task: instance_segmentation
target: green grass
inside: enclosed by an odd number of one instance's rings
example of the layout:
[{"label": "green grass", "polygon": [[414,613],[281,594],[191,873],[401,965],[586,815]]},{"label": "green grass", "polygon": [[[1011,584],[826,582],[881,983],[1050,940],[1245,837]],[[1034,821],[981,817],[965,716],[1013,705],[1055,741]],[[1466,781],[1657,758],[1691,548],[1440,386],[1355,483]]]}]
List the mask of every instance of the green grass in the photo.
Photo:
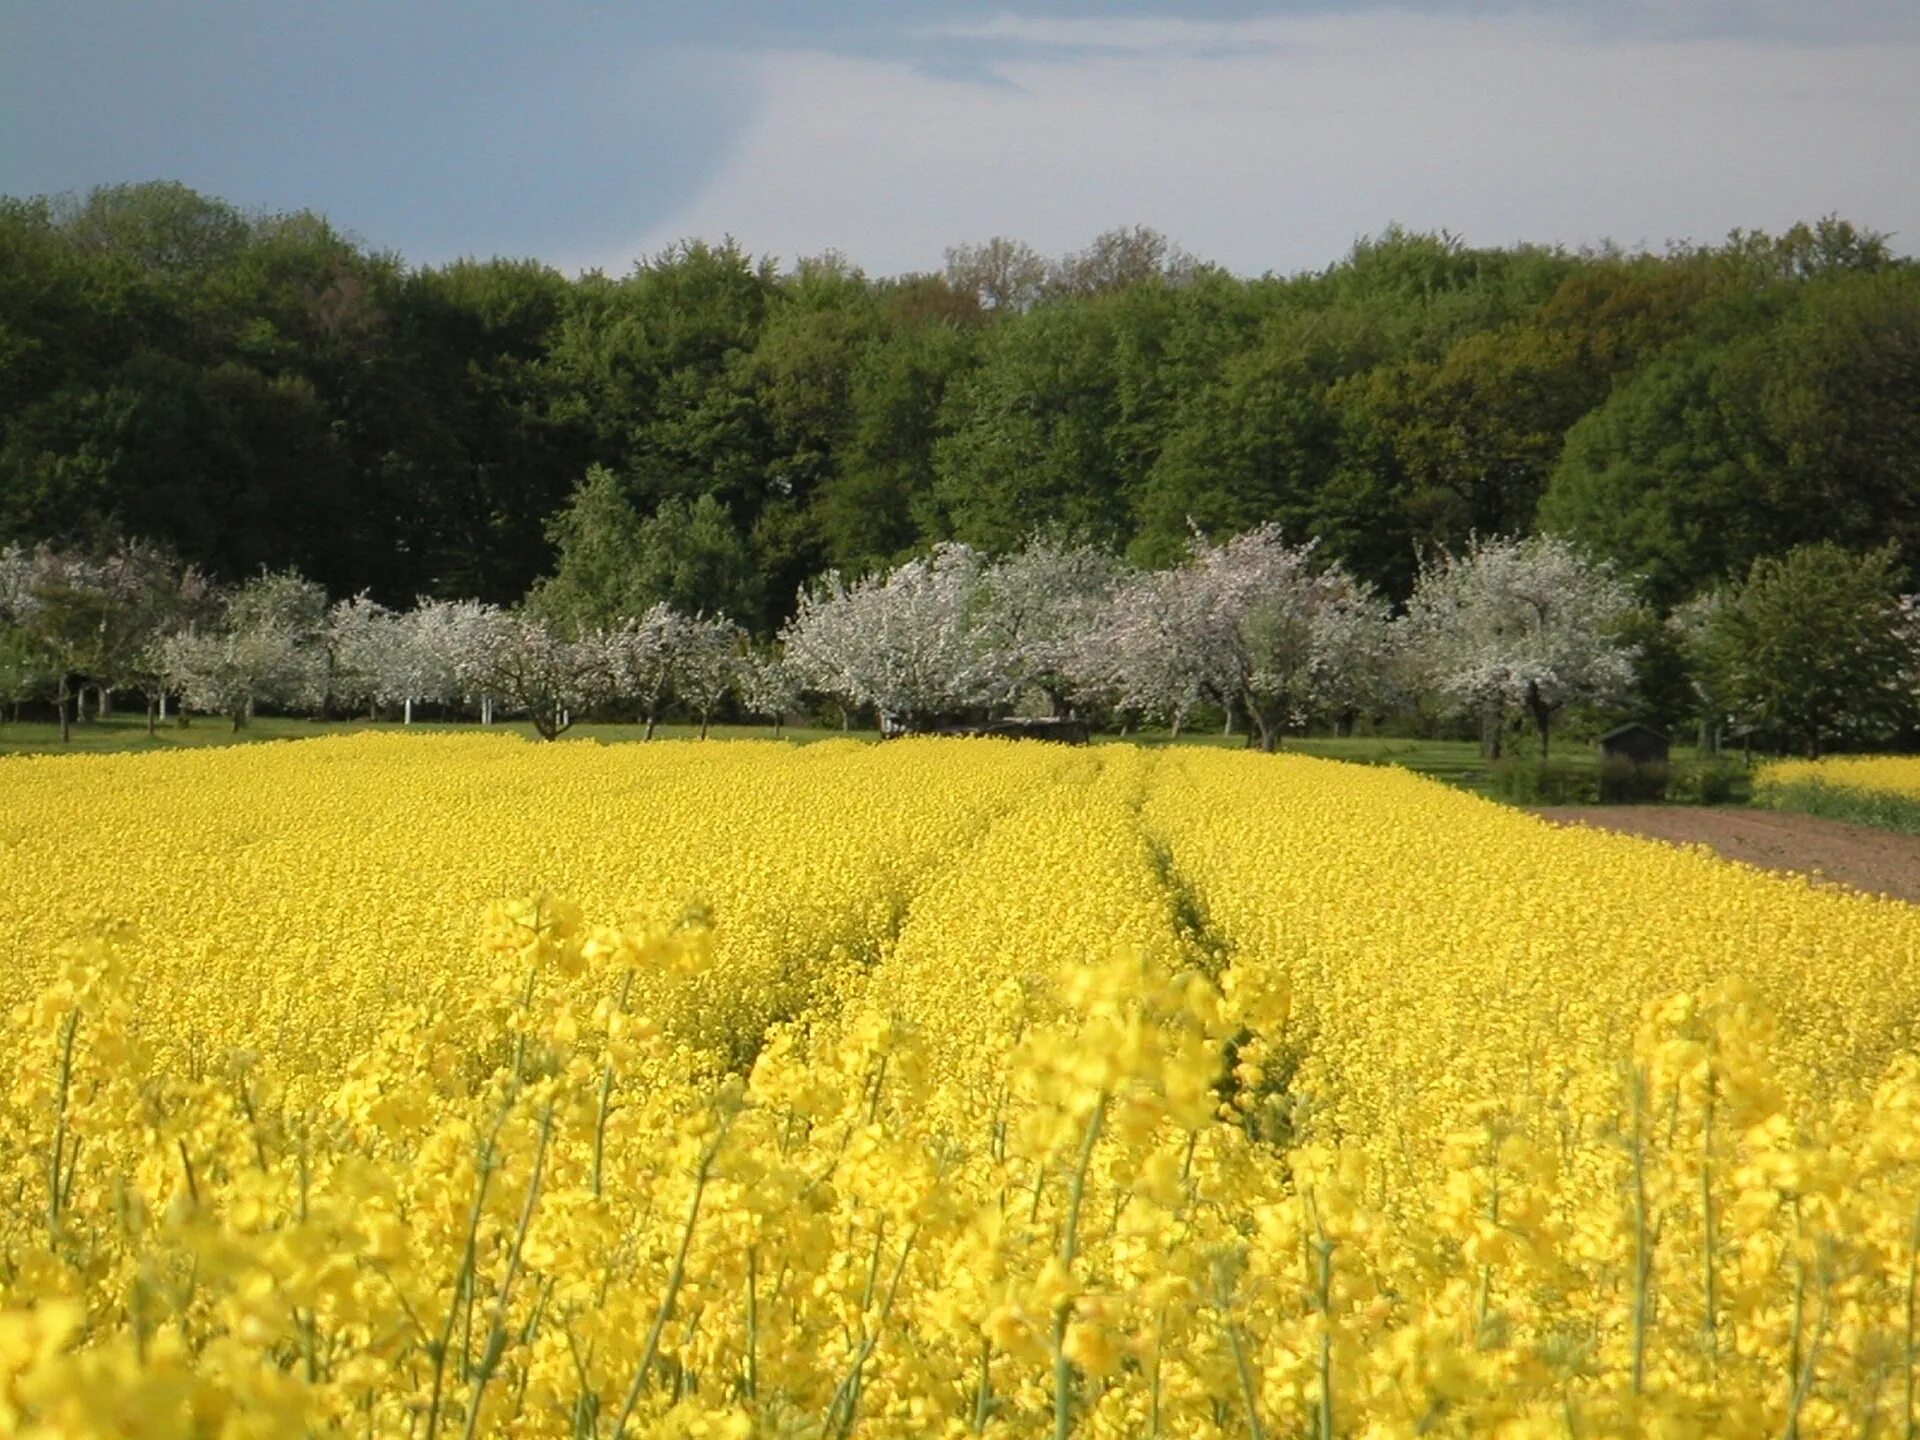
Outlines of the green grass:
[{"label": "green grass", "polygon": [[1810,780],[1781,785],[1768,785],[1756,795],[1755,803],[1766,808],[1815,815],[1907,834],[1920,835],[1920,800],[1888,792],[1863,790]]}]

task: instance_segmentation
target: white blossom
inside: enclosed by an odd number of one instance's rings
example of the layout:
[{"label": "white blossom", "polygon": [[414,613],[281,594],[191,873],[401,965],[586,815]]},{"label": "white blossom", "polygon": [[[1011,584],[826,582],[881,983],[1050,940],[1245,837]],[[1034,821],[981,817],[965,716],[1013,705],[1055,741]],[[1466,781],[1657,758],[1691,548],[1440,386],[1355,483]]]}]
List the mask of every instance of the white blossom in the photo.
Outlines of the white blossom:
[{"label": "white blossom", "polygon": [[1534,719],[1545,756],[1552,714],[1569,703],[1605,701],[1626,692],[1633,678],[1631,651],[1616,636],[1634,601],[1610,567],[1561,538],[1541,535],[1524,538],[1477,538],[1459,555],[1441,552],[1424,560],[1402,624],[1406,651],[1418,683],[1449,709],[1485,716],[1496,743],[1507,712],[1519,708]]},{"label": "white blossom", "polygon": [[1384,602],[1338,566],[1316,566],[1314,544],[1287,545],[1277,526],[1267,525],[1216,546],[1196,536],[1185,563],[1173,569],[1134,577],[1120,586],[1102,622],[1084,640],[1078,669],[1083,682],[1121,707],[1166,716],[1177,731],[1194,705],[1205,699],[1245,711],[1265,748],[1272,748],[1281,730],[1319,713],[1345,713],[1373,702],[1383,694],[1388,638]]},{"label": "white blossom", "polygon": [[886,574],[847,585],[836,572],[801,595],[797,612],[781,633],[788,659],[809,686],[839,697],[851,706],[871,705],[879,712],[883,728],[917,723],[991,701],[1005,692],[1007,681],[975,625],[985,564],[977,551],[949,543]]},{"label": "white blossom", "polygon": [[664,601],[655,603],[645,614],[605,633],[601,640],[611,696],[638,705],[648,740],[654,737],[660,711],[668,696],[674,676],[675,664],[684,644],[685,618]]},{"label": "white blossom", "polygon": [[525,610],[506,611],[486,607],[457,618],[461,647],[455,665],[455,682],[465,693],[497,696],[507,708],[527,714],[542,737],[550,740],[572,725],[575,714],[607,696],[610,686],[606,639],[597,632],[571,639],[545,620]]},{"label": "white blossom", "polygon": [[1075,689],[1088,634],[1100,623],[1119,582],[1119,570],[1112,558],[1089,546],[1065,546],[1037,539],[1020,550],[993,563],[982,573],[971,625],[1000,691],[993,698],[1000,703],[1015,702],[1025,693],[1038,690],[1056,715],[1063,709]]},{"label": "white blossom", "polygon": [[803,687],[799,677],[785,655],[776,649],[751,649],[742,659],[737,691],[747,713],[772,720],[777,730],[782,727],[788,714],[799,704]]},{"label": "white blossom", "polygon": [[740,681],[742,666],[741,650],[746,637],[739,627],[723,617],[695,618],[681,625],[673,665],[673,683],[677,694],[699,716],[701,738],[706,738],[712,714]]}]

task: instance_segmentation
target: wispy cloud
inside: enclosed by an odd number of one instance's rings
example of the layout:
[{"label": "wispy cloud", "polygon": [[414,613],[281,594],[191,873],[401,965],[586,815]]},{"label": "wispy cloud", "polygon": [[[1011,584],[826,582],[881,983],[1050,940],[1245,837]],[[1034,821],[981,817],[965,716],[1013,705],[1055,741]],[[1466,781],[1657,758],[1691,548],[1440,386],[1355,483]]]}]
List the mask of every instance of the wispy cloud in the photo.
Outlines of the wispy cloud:
[{"label": "wispy cloud", "polygon": [[975,52],[989,83],[910,60],[805,49],[765,51],[750,61],[757,105],[724,167],[688,205],[627,247],[590,257],[614,269],[683,235],[729,233],[786,257],[836,246],[880,272],[937,267],[945,245],[1004,232],[1059,251],[1114,223],[1153,223],[1204,256],[1248,272],[1323,264],[1387,221],[1454,230],[1479,241],[1716,238],[1735,225],[1778,226],[1829,211],[1912,237],[1920,220],[1920,27],[1902,25],[1903,7],[1845,4],[1856,27],[1795,38],[1787,24],[1809,6],[1701,4],[1687,33],[1655,23],[1666,7],[1615,1],[1609,26],[1590,12],[1365,10],[1228,21],[999,17],[935,27]]}]

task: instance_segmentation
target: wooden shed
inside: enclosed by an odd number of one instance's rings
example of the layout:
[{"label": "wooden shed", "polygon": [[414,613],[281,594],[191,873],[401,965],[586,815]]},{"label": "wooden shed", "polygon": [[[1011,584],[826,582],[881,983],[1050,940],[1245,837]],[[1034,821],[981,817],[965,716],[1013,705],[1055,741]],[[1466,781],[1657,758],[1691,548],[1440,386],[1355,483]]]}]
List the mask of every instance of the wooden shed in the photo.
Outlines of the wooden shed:
[{"label": "wooden shed", "polygon": [[1664,732],[1641,722],[1629,722],[1602,735],[1598,742],[1602,761],[1616,760],[1638,765],[1666,763],[1669,757],[1670,739]]},{"label": "wooden shed", "polygon": [[1669,738],[1664,732],[1640,722],[1631,722],[1608,732],[1599,738],[1598,799],[1603,803],[1635,803],[1659,801],[1665,799],[1669,778]]}]

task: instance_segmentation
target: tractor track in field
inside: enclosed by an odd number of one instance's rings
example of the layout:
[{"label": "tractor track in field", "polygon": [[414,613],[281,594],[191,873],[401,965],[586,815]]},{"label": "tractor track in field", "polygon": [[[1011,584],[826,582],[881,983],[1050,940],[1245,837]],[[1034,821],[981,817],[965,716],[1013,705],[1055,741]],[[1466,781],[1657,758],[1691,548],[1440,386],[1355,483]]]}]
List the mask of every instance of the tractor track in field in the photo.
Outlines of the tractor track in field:
[{"label": "tractor track in field", "polygon": [[1818,880],[1920,904],[1920,837],[1800,813],[1730,807],[1636,806],[1542,807],[1532,812],[1558,824],[1580,824],[1681,844],[1703,844],[1723,857],[1762,868],[1808,875]]}]

